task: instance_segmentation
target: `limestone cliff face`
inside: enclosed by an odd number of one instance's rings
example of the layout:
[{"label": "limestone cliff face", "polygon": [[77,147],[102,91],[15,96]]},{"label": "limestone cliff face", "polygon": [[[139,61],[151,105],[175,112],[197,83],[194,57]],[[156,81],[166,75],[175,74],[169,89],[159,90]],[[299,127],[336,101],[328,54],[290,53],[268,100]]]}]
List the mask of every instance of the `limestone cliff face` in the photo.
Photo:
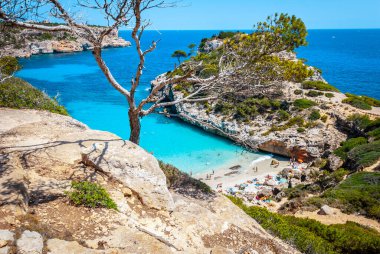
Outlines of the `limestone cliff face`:
[{"label": "limestone cliff face", "polygon": [[[201,199],[185,196],[177,192],[168,190],[165,177],[154,157],[141,148],[110,133],[92,130],[83,124],[71,118],[46,112],[31,110],[16,110],[1,108],[0,114],[0,253],[46,253],[58,254],[67,253],[211,253],[273,253],[298,253],[295,249],[269,235],[261,228],[259,224],[223,196],[217,194]],[[118,211],[98,208],[94,209],[72,206],[65,195],[65,191],[69,189],[72,180],[80,181],[85,180],[96,182],[104,187],[118,206]]]},{"label": "limestone cliff face", "polygon": [[[68,32],[44,32],[28,29],[18,30],[14,29],[5,34],[4,35],[6,41],[10,41],[13,43],[4,43],[5,45],[0,52],[0,56],[5,56],[7,55],[17,57],[28,57],[39,54],[58,53],[66,53],[79,52],[92,49],[92,44],[88,41],[82,38],[77,37],[67,33]],[[131,45],[131,43],[118,36],[118,31],[115,30],[107,36],[106,36],[103,42],[103,48],[112,47],[127,47]]]}]

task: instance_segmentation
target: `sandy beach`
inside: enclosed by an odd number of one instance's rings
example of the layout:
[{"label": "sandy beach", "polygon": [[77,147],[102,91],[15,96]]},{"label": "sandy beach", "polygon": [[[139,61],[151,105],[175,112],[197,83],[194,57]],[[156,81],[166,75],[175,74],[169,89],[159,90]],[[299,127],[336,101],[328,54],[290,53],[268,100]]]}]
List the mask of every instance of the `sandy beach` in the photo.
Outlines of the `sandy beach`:
[{"label": "sandy beach", "polygon": [[[212,171],[198,174],[194,175],[194,177],[201,180],[210,186],[213,190],[218,190],[222,189],[224,192],[230,188],[232,188],[236,185],[243,184],[256,178],[260,181],[264,181],[265,177],[269,175],[273,176],[277,174],[285,168],[290,168],[289,159],[279,157],[263,156],[258,159],[247,164],[226,165],[225,167],[214,170],[214,175]],[[279,161],[279,165],[276,167],[272,166],[271,163],[273,159]],[[207,180],[207,178],[211,173],[211,178]],[[223,188],[217,188],[219,184]],[[257,173],[255,168],[257,167]]]}]

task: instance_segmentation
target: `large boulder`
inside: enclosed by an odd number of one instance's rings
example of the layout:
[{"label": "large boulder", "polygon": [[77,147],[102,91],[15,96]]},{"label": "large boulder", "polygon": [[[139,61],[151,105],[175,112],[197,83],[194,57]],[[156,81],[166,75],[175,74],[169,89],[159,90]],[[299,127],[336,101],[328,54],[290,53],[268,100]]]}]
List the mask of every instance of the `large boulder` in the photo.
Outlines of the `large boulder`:
[{"label": "large boulder", "polygon": [[333,210],[327,205],[323,205],[325,206],[322,206],[320,210],[318,212],[319,215],[331,215],[333,214]]},{"label": "large boulder", "polygon": [[82,159],[85,164],[92,166],[123,183],[127,187],[137,194],[138,194],[143,203],[149,207],[161,210],[172,210],[174,206],[173,200],[166,184],[166,178],[159,165],[157,160],[150,154],[138,146],[126,141],[115,141],[111,142],[107,142],[95,143],[90,147],[83,150],[82,155]]},{"label": "large boulder", "polygon": [[342,167],[342,166],[344,162],[342,159],[334,154],[330,154],[328,157],[328,166],[330,170],[334,171]]}]

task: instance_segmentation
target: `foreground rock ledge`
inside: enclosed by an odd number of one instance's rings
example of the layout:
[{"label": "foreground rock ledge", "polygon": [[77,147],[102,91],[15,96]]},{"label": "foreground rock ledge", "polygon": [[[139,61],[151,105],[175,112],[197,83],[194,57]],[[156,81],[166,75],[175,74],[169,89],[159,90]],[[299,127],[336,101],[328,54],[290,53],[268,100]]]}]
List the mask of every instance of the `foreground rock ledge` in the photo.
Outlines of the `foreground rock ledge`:
[{"label": "foreground rock ledge", "polygon": [[[141,148],[110,133],[92,130],[83,124],[69,117],[33,110],[15,110],[1,108],[0,113],[0,241],[0,253],[29,252],[38,253],[41,249],[50,253],[216,253],[239,253],[244,250],[250,250],[245,253],[298,253],[294,248],[272,237],[261,228],[259,224],[223,196],[217,195],[205,200],[194,199],[167,189],[164,176],[155,158]],[[120,210],[90,209],[72,206],[64,195],[72,180],[89,180],[98,182],[108,191]]]}]

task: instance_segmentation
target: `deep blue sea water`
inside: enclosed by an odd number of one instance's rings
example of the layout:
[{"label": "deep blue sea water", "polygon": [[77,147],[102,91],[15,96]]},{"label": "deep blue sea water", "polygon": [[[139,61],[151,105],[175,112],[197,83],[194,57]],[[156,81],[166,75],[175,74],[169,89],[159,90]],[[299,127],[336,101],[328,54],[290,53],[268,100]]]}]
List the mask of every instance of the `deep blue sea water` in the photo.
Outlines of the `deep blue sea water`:
[{"label": "deep blue sea water", "polygon": [[[59,95],[59,100],[68,110],[71,116],[85,123],[92,128],[113,132],[127,140],[129,133],[127,104],[124,98],[110,86],[97,66],[91,52],[68,54],[54,54],[34,56],[29,59],[21,59],[24,68],[17,74],[35,86],[45,91],[51,96]],[[321,68],[324,72],[324,77],[331,83],[343,91],[369,95],[380,99],[380,30],[312,30],[309,34],[309,46],[298,50],[299,56],[309,60],[309,64]],[[263,156],[263,154],[250,153],[229,141],[205,132],[176,120],[154,114],[142,119],[142,129],[141,146],[163,161],[174,164],[184,171],[195,173],[244,162],[248,163]],[[147,31],[143,40],[143,44],[146,48],[151,41],[160,39],[157,50],[148,56],[141,85],[136,96],[140,99],[147,95],[151,80],[160,74],[172,69],[177,60],[170,57],[173,51],[179,49],[185,50],[190,43],[199,43],[202,38],[211,36],[219,31]],[[104,57],[110,68],[120,83],[128,87],[130,80],[133,76],[137,59],[133,47],[109,49],[104,50]],[[129,34],[126,30],[119,34],[129,40]]]}]

